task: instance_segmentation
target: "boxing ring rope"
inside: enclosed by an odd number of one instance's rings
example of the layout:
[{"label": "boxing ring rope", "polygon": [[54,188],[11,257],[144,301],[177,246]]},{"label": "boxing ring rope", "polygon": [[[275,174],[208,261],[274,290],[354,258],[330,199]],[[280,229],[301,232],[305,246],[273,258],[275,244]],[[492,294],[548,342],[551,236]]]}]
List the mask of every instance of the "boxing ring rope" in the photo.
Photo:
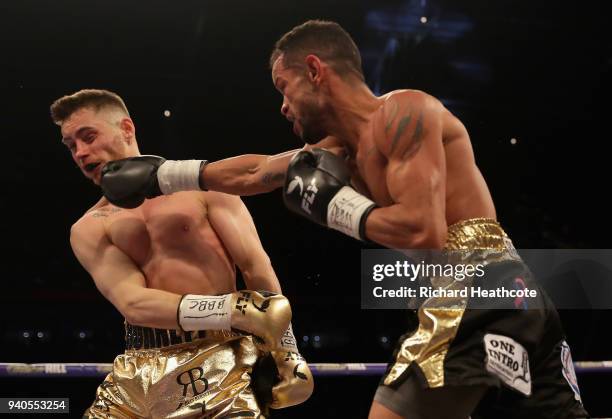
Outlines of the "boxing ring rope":
[{"label": "boxing ring rope", "polygon": [[[20,363],[0,363],[0,377],[102,377],[112,371],[112,364],[108,363],[36,363],[32,364]],[[387,363],[308,363],[314,376],[381,376],[386,369]],[[612,361],[583,361],[574,363],[576,374],[612,373]]]}]

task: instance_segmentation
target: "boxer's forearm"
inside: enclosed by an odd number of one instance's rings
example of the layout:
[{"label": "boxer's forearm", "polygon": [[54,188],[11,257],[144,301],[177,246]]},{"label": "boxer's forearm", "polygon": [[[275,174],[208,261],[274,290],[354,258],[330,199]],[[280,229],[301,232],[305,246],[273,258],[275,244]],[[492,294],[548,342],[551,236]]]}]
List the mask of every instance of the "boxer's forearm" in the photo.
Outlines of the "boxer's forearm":
[{"label": "boxer's forearm", "polygon": [[395,204],[387,207],[377,208],[371,211],[366,221],[365,228],[365,235],[367,239],[389,248],[398,249],[441,249],[444,245],[446,233],[446,223],[434,219],[433,215],[428,215],[416,210],[412,212],[403,205]]},{"label": "boxer's forearm", "polygon": [[267,265],[262,265],[248,269],[241,269],[245,283],[248,289],[269,291],[275,293],[282,294],[281,286],[271,264],[268,261]]},{"label": "boxer's forearm", "polygon": [[270,192],[283,186],[286,170],[291,158],[298,150],[273,156],[265,155],[247,154],[210,163],[205,166],[200,175],[200,184],[209,190],[244,196]]},{"label": "boxer's forearm", "polygon": [[177,321],[177,313],[178,305],[181,299],[181,295],[176,294],[161,290],[149,288],[142,288],[122,298],[116,298],[114,303],[116,307],[126,319],[127,322],[135,326],[147,327],[165,329],[179,329]]}]

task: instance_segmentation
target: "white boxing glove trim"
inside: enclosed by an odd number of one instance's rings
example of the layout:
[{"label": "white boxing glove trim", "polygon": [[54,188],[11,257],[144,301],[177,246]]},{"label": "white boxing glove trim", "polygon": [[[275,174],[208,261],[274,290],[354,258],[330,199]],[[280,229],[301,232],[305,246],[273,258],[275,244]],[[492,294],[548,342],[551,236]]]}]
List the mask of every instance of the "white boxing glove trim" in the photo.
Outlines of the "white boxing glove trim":
[{"label": "white boxing glove trim", "polygon": [[160,189],[163,194],[166,195],[181,191],[201,190],[199,185],[200,169],[203,160],[167,160],[160,165],[157,171],[157,176]]},{"label": "white boxing glove trim", "polygon": [[331,228],[335,229],[359,240],[363,240],[359,235],[361,219],[366,211],[376,204],[366,197],[357,192],[352,188],[348,186],[343,186],[336,194],[328,204],[327,215],[327,225]]},{"label": "white boxing glove trim", "polygon": [[211,330],[231,330],[231,302],[232,294],[228,294],[217,296],[193,295],[189,294],[184,296],[180,302],[178,310],[178,320],[179,324],[184,331]]}]

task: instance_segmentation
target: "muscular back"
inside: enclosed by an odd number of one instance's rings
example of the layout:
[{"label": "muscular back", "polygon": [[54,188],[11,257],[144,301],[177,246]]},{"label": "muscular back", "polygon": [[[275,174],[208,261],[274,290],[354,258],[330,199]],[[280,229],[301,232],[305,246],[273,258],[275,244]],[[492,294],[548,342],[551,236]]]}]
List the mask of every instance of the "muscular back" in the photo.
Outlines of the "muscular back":
[{"label": "muscular back", "polygon": [[444,108],[441,115],[442,121],[442,140],[444,148],[446,168],[446,216],[448,225],[470,218],[485,217],[495,219],[496,215],[494,205],[489,190],[481,173],[476,165],[470,139],[464,125],[453,115]]}]

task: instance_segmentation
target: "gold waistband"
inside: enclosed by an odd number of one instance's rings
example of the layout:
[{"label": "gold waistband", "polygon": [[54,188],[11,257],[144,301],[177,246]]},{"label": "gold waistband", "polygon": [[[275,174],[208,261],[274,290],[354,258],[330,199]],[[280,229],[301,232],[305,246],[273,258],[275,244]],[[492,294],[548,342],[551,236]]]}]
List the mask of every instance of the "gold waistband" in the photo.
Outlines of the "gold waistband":
[{"label": "gold waistband", "polygon": [[468,250],[487,249],[504,250],[509,248],[512,244],[506,233],[497,221],[489,218],[475,218],[461,221],[449,226],[447,232],[447,240],[445,246],[445,250]]}]

